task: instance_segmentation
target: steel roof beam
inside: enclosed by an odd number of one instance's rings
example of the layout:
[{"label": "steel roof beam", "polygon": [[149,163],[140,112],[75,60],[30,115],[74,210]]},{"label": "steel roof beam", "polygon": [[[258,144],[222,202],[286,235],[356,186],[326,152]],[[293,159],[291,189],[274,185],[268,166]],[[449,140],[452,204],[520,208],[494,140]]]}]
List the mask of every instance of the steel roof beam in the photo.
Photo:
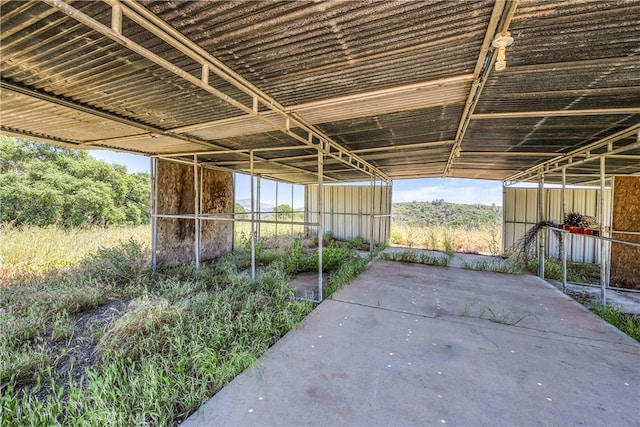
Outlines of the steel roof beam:
[{"label": "steel roof beam", "polygon": [[480,113],[471,114],[471,120],[488,119],[505,119],[518,118],[541,117],[567,117],[584,116],[607,115],[627,115],[640,114],[640,107],[630,107],[628,108],[614,108],[592,109],[570,110],[552,110],[532,111],[510,112]]},{"label": "steel roof beam", "polygon": [[[165,130],[111,113],[104,111],[40,91],[15,84],[4,79],[0,79],[0,88],[11,91],[47,102],[55,104],[111,121],[113,121],[142,130],[148,133],[175,137],[191,143],[202,145],[209,148],[216,148],[216,145],[208,142],[202,141],[187,137],[174,134]],[[79,143],[78,144],[87,144],[87,142]]]},{"label": "steel roof beam", "polygon": [[513,157],[556,157],[560,154],[556,152],[542,152],[508,151],[504,152],[488,151],[464,151],[465,158],[470,157],[487,157],[487,156],[495,158],[496,156]]},{"label": "steel roof beam", "polygon": [[[210,153],[219,153],[230,152],[226,148],[215,144],[161,129],[107,112],[90,107],[45,93],[13,84],[4,80],[0,80],[0,89],[9,90],[44,101],[52,103],[108,120],[124,124],[144,131],[147,133],[102,140],[86,141],[68,141],[43,135],[38,135],[20,130],[7,128],[3,126],[0,127],[2,133],[31,137],[42,140],[46,140],[55,144],[64,144],[69,147],[78,148],[86,148],[90,146],[107,148],[111,150],[122,151],[108,145],[109,140],[114,142],[157,135],[162,135],[209,148],[219,148],[220,150],[206,152]],[[290,165],[272,162],[285,168],[299,171],[300,169]],[[240,151],[230,150],[248,158],[249,150]],[[157,157],[171,157],[172,155],[161,154]],[[317,172],[305,171],[304,172],[317,176]],[[310,147],[297,147],[301,149]],[[192,152],[191,154],[201,154]]]},{"label": "steel roof beam", "polygon": [[0,134],[21,138],[34,139],[51,143],[55,145],[60,145],[69,148],[74,148],[74,149],[78,147],[78,141],[65,140],[46,135],[30,132],[24,130],[11,128],[4,125],[0,124]]},{"label": "steel roof beam", "polygon": [[513,0],[508,2],[504,0],[496,0],[487,28],[482,45],[474,71],[474,81],[470,90],[456,134],[455,142],[452,147],[442,175],[444,177],[449,176],[454,161],[460,154],[460,149],[474,110],[482,92],[497,56],[497,50],[491,50],[491,46],[494,36],[498,33],[507,31],[514,13],[518,4],[518,0]]},{"label": "steel roof beam", "polygon": [[[575,150],[566,154],[539,164],[521,172],[512,175],[504,179],[505,182],[525,181],[536,177],[542,173],[547,173],[562,169],[564,167],[573,167],[610,155],[614,155],[640,147],[640,122],[613,135],[601,139],[593,143]],[[636,133],[636,142],[613,150],[613,144],[616,142],[634,135]],[[594,154],[593,151],[606,146],[606,152]],[[582,160],[574,161],[574,157],[584,157]]]},{"label": "steel roof beam", "polygon": [[[149,11],[133,1],[120,2],[116,0],[105,0],[112,8],[112,28],[108,27],[61,0],[43,0],[44,2],[83,24],[169,71],[179,77],[217,97],[245,113],[256,116],[282,132],[306,145],[315,147],[327,155],[334,156],[336,152],[340,154],[337,158],[344,163],[357,170],[368,175],[386,177],[384,173],[356,155],[350,152],[295,113],[287,112],[285,108],[235,72]],[[126,16],[134,22],[201,65],[203,74],[198,78],[167,60],[136,43],[122,34],[122,16]],[[209,82],[209,73],[215,74],[252,98],[252,105],[246,105],[212,86]],[[278,114],[280,118],[285,120],[285,126],[258,113],[262,106]],[[290,130],[294,127],[301,129],[306,135],[300,135]]]}]

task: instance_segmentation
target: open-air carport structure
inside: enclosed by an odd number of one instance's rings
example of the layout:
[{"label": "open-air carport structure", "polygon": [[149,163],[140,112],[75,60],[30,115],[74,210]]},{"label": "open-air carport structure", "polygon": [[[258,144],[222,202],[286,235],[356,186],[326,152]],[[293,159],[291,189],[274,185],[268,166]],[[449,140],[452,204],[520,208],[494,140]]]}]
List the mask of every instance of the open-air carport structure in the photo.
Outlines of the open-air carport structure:
[{"label": "open-air carport structure", "polygon": [[[163,227],[168,235],[184,234],[179,221],[191,221],[187,234],[196,242],[192,255],[199,260],[203,219],[233,220],[232,209],[225,201],[232,185],[231,170],[285,182],[322,186],[327,183],[361,181],[388,186],[395,179],[426,177],[454,177],[502,180],[507,183],[534,180],[542,183],[606,185],[614,175],[640,176],[640,1],[420,1],[378,2],[118,1],[42,1],[1,1],[1,133],[77,148],[117,150],[151,156],[155,178],[154,232]],[[228,227],[218,225],[206,230],[208,242],[226,251]],[[323,191],[317,191],[315,228],[322,235]],[[637,242],[637,230],[626,230]],[[172,205],[190,206],[189,213]]]}]

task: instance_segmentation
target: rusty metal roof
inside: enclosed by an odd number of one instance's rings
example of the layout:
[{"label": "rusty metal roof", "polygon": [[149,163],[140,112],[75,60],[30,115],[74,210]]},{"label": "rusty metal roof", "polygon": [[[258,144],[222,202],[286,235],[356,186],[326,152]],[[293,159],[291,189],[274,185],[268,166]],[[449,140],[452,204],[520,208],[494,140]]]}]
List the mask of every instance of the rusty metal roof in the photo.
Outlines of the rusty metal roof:
[{"label": "rusty metal roof", "polygon": [[[445,176],[507,180],[527,178],[544,171],[552,182],[564,166],[571,183],[589,182],[601,167],[594,159],[606,156],[606,174],[640,174],[640,1],[569,0],[565,1],[321,1],[101,1],[0,1],[0,132],[84,149],[105,148],[192,161],[194,153],[208,166],[248,172],[251,149],[256,173],[288,182],[309,183],[318,180],[318,149],[325,153],[322,173],[327,181]],[[508,29],[514,43],[506,48],[506,70],[494,70],[497,50],[490,42]]]}]

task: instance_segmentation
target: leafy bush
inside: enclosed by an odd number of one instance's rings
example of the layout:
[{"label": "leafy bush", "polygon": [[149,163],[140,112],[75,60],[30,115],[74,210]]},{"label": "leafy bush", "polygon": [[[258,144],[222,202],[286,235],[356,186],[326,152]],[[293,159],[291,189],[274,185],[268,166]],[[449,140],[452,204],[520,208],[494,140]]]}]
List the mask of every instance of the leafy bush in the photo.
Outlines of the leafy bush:
[{"label": "leafy bush", "polygon": [[0,223],[11,223],[15,225],[33,225],[40,226],[55,225],[73,227],[88,225],[123,224],[148,224],[150,219],[150,182],[148,173],[128,174],[124,166],[110,164],[93,159],[86,152],[67,149],[47,144],[0,136]]}]

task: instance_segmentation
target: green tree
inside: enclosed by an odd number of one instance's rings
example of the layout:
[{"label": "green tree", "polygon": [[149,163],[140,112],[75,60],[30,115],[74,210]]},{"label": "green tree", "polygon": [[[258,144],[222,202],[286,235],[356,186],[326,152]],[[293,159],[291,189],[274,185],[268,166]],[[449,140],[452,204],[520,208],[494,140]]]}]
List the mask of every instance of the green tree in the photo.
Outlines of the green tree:
[{"label": "green tree", "polygon": [[94,224],[145,224],[149,222],[150,194],[149,174],[144,173],[128,174],[123,165],[112,165],[92,158],[85,152],[58,147],[47,144],[0,136],[0,222],[8,222],[18,225],[27,224],[41,226],[53,224],[64,226],[78,226]]},{"label": "green tree", "polygon": [[236,218],[239,219],[247,219],[248,217],[248,215],[244,206],[237,202],[236,202],[234,207],[234,211],[237,213],[239,213],[239,215],[236,215]]},{"label": "green tree", "polygon": [[283,220],[291,220],[293,216],[293,210],[291,206],[287,204],[283,204],[276,206],[275,211],[277,218]]}]

